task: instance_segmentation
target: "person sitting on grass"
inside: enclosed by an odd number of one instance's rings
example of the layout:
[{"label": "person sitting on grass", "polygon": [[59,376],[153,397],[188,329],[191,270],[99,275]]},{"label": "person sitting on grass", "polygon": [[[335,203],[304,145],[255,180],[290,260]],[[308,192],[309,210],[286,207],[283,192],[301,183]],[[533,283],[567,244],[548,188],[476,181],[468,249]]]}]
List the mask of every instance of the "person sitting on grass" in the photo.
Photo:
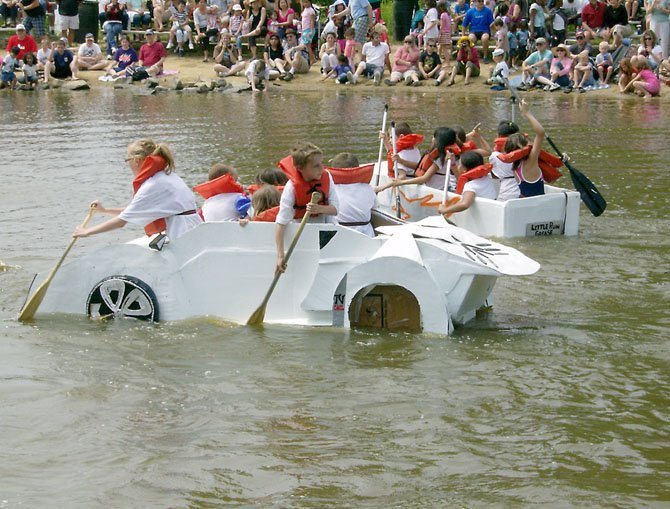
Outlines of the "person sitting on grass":
[{"label": "person sitting on grass", "polygon": [[338,56],[338,63],[330,72],[323,76],[322,81],[324,81],[331,77],[335,76],[335,80],[337,84],[345,84],[349,82],[353,77],[352,70],[350,66],[347,58],[343,53]]},{"label": "person sitting on grass", "polygon": [[284,46],[284,53],[287,61],[290,65],[289,71],[285,75],[280,76],[280,80],[289,81],[293,79],[295,74],[306,74],[309,70],[310,67],[309,54],[304,44],[298,42],[296,32],[292,29],[286,29],[286,42]]},{"label": "person sitting on grass", "polygon": [[471,77],[476,77],[480,75],[480,68],[478,52],[471,39],[466,36],[462,36],[458,42],[458,51],[455,63],[447,86],[453,86],[457,75],[464,75],[464,85],[469,85]]},{"label": "person sitting on grass", "polygon": [[435,44],[427,44],[426,50],[421,53],[418,65],[420,79],[425,80],[434,79],[434,86],[440,86],[441,84],[448,74],[447,66],[443,67]]},{"label": "person sitting on grass", "polygon": [[321,71],[322,75],[328,74],[338,63],[338,56],[340,53],[340,48],[337,42],[336,35],[333,31],[325,35],[326,40],[322,45],[319,52],[319,57],[321,60]]},{"label": "person sitting on grass", "polygon": [[491,176],[492,165],[488,163],[485,164],[482,155],[474,151],[469,151],[462,154],[453,172],[457,180],[456,191],[461,197],[458,202],[450,204],[440,204],[438,208],[438,212],[446,217],[454,213],[465,211],[471,207],[477,197],[495,200],[497,196],[497,192]]},{"label": "person sitting on grass", "polygon": [[129,38],[125,36],[121,38],[121,46],[115,53],[113,57],[113,61],[109,63],[107,70],[107,74],[116,77],[124,73],[127,67],[135,65],[138,61],[138,57],[137,53],[130,43]]},{"label": "person sitting on grass", "polygon": [[267,83],[269,80],[269,70],[263,60],[252,59],[245,71],[245,76],[251,87],[252,92],[265,91],[267,87]]},{"label": "person sitting on grass", "polygon": [[487,85],[492,85],[494,89],[501,90],[505,88],[509,78],[509,68],[505,60],[505,51],[501,48],[496,48],[492,54],[495,65],[491,70],[491,76],[486,82]]},{"label": "person sitting on grass", "polygon": [[155,76],[159,74],[163,71],[163,64],[167,56],[165,46],[158,40],[155,33],[151,28],[145,32],[146,36],[146,43],[141,46],[139,55],[138,66],[144,67],[147,73],[151,76]]},{"label": "person sitting on grass", "polygon": [[552,59],[550,70],[551,76],[551,84],[549,90],[554,91],[560,88],[569,89],[571,86],[570,76],[571,76],[573,61],[569,53],[569,48],[564,44],[559,44],[555,49],[556,53],[556,57]]},{"label": "person sitting on grass", "polygon": [[213,56],[215,63],[214,70],[219,77],[224,77],[233,76],[245,69],[247,63],[243,60],[238,60],[234,46],[231,42],[231,36],[227,33],[223,33],[213,52]]},{"label": "person sitting on grass", "polygon": [[44,75],[44,83],[48,83],[50,77],[61,80],[68,79],[77,79],[76,73],[76,69],[73,52],[66,48],[67,40],[62,38],[57,41],[55,50],[51,54],[45,66]]},{"label": "person sitting on grass", "polygon": [[590,87],[596,84],[593,74],[593,67],[590,61],[589,54],[585,51],[575,57],[575,62],[573,66],[573,81],[579,93],[585,92],[586,87]]},{"label": "person sitting on grass", "polygon": [[417,68],[420,55],[419,49],[415,46],[415,41],[413,36],[408,35],[404,39],[403,45],[399,47],[396,51],[390,79],[385,79],[384,83],[389,86],[393,86],[403,79],[406,85],[420,86],[419,77],[417,73]]},{"label": "person sitting on grass", "polygon": [[609,51],[610,49],[609,45],[606,41],[602,41],[599,45],[599,53],[596,57],[596,67],[599,79],[599,83],[602,87],[608,84],[613,71],[613,60],[612,55]]},{"label": "person sitting on grass", "polygon": [[85,37],[85,44],[80,45],[76,56],[75,57],[75,64],[78,70],[103,70],[107,68],[108,64],[105,60],[99,45],[94,42],[94,38],[92,33],[87,33]]},{"label": "person sitting on grass", "polygon": [[275,79],[284,75],[286,75],[285,67],[287,63],[284,56],[284,50],[281,44],[280,38],[276,33],[269,36],[264,52],[264,60],[270,72],[270,79]]},{"label": "person sitting on grass", "polygon": [[23,64],[21,69],[23,72],[23,81],[27,87],[31,89],[35,89],[39,81],[37,72],[38,72],[36,57],[33,53],[26,53],[23,58]]},{"label": "person sitting on grass", "polygon": [[619,70],[618,85],[620,93],[626,93],[631,91],[627,87],[628,83],[636,76],[637,72],[632,66],[630,58],[623,58],[619,64]]},{"label": "person sitting on grass", "polygon": [[391,73],[392,69],[389,57],[390,50],[388,45],[381,41],[381,34],[377,31],[372,31],[371,41],[364,43],[362,51],[362,61],[359,63],[353,76],[352,83],[357,84],[359,76],[363,74],[372,78],[375,85],[380,85],[385,66]]},{"label": "person sitting on grass", "polygon": [[[547,40],[541,37],[536,40],[536,50],[532,53],[523,61],[522,68],[522,82],[517,89],[522,90],[527,90],[539,84],[550,85],[550,67],[553,56],[552,52],[547,47]],[[545,80],[540,80],[537,78],[545,78]]]}]

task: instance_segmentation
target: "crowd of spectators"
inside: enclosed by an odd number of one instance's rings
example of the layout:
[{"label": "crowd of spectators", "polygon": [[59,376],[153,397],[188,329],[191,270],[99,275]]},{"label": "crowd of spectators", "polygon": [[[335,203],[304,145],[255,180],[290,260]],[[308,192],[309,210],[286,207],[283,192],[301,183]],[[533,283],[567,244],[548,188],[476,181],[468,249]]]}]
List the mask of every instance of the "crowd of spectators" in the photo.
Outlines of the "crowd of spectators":
[{"label": "crowd of spectators", "polygon": [[[19,47],[18,63],[26,52],[34,53],[38,65],[56,77],[75,77],[78,70],[106,70],[115,77],[131,68],[140,67],[139,78],[159,73],[169,50],[182,57],[186,49],[202,51],[204,62],[213,56],[215,73],[223,77],[241,73],[253,66],[249,85],[255,90],[264,90],[266,81],[277,78],[288,82],[320,62],[322,77],[334,77],[337,83],[357,84],[360,77],[367,76],[376,84],[421,86],[424,81],[451,86],[461,74],[466,85],[482,73],[481,65],[494,61],[486,83],[497,89],[505,87],[511,73],[521,68],[521,89],[538,86],[547,90],[582,91],[597,86],[606,86],[619,72],[621,60],[635,56],[632,65],[644,60],[656,78],[663,80],[670,48],[670,0],[645,0],[640,8],[636,1],[610,0],[606,3],[599,0],[489,0],[455,0],[422,0],[423,5],[413,5],[414,0],[394,0],[394,37],[403,43],[392,53],[379,5],[365,0],[336,0],[331,6],[320,8],[308,0],[300,0],[299,6],[286,0],[198,0],[99,0],[99,23],[105,35],[106,60],[93,34],[87,34],[85,43],[72,52],[74,35],[79,28],[79,0],[59,0],[55,19],[62,40],[42,43],[52,54],[40,60],[34,38],[45,38],[45,16],[52,6],[45,0],[0,0],[0,13],[6,25],[19,22],[16,35],[10,38],[5,60],[12,62],[14,46]],[[631,20],[643,15],[644,31],[635,55]],[[148,39],[137,56],[131,42],[121,35],[125,29],[138,38],[144,33]],[[153,31],[170,29],[165,48]],[[638,90],[640,79],[636,71],[625,91]],[[9,63],[2,69],[10,77]],[[574,44],[566,39],[574,33]],[[386,70],[391,77],[383,79]]]}]

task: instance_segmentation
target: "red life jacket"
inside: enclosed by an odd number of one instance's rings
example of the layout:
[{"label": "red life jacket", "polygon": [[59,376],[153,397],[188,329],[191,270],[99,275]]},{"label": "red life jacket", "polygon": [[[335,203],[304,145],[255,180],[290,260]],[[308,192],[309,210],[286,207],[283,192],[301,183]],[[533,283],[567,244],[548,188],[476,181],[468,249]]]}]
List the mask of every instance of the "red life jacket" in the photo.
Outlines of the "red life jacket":
[{"label": "red life jacket", "polygon": [[477,150],[479,148],[478,147],[474,141],[470,140],[463,143],[460,147],[461,153],[469,151]]},{"label": "red life jacket", "polygon": [[[557,169],[564,165],[561,158],[545,151],[541,149],[538,159],[538,166],[542,173],[543,180],[548,183],[552,183],[562,176],[562,173]],[[532,149],[532,145],[527,145],[524,147],[507,153],[498,155],[498,159],[506,163],[513,163],[522,159],[528,156]]]},{"label": "red life jacket", "polygon": [[[135,177],[133,181],[133,196],[137,193],[143,183],[150,178],[167,167],[167,162],[162,156],[156,155],[149,155],[144,160],[137,175]],[[162,232],[166,230],[166,222],[165,218],[160,218],[144,226],[145,234],[149,236]]]},{"label": "red life jacket", "polygon": [[275,222],[280,208],[279,206],[276,206],[254,215],[253,221],[270,222]]},{"label": "red life jacket", "polygon": [[330,175],[328,171],[324,170],[320,180],[311,181],[309,182],[305,181],[301,174],[295,167],[293,163],[293,158],[289,155],[281,160],[278,165],[287,175],[293,183],[294,189],[294,219],[300,219],[305,215],[307,205],[311,200],[311,196],[313,192],[319,192],[322,198],[316,203],[327,206],[328,202],[330,181]]},{"label": "red life jacket", "polygon": [[[438,149],[434,148],[429,152],[423,155],[419,163],[416,171],[415,176],[419,177],[424,175],[433,164],[438,162],[440,155]],[[450,152],[458,157],[461,153],[461,148],[454,144],[446,147],[446,151]]]},{"label": "red life jacket", "polygon": [[494,151],[500,152],[504,152],[505,145],[507,140],[507,137],[499,137],[494,140]]},{"label": "red life jacket", "polygon": [[[267,184],[251,184],[247,186],[247,192],[251,195],[252,195],[257,191],[263,187],[265,185],[269,185]],[[274,186],[280,193],[283,191],[284,187],[283,185],[281,186]]]},{"label": "red life jacket", "polygon": [[460,175],[457,181],[457,185],[455,190],[456,194],[462,195],[465,184],[470,181],[483,177],[491,173],[493,167],[491,163],[486,163],[476,167],[465,172]]},{"label": "red life jacket", "polygon": [[244,190],[242,186],[235,181],[234,177],[230,174],[226,174],[217,178],[194,187],[193,190],[206,199],[220,194],[229,193],[237,193],[244,194]]},{"label": "red life jacket", "polygon": [[335,184],[354,184],[359,183],[370,184],[374,170],[374,163],[365,165],[351,168],[334,168],[326,167],[326,169],[330,174]]},{"label": "red life jacket", "polygon": [[[401,135],[396,141],[396,150],[399,152],[403,150],[410,149],[423,142],[424,138],[423,135],[417,134],[408,134],[406,135]],[[392,150],[388,152],[387,159],[388,177],[395,178],[394,167],[394,163],[392,158],[394,154]]]}]

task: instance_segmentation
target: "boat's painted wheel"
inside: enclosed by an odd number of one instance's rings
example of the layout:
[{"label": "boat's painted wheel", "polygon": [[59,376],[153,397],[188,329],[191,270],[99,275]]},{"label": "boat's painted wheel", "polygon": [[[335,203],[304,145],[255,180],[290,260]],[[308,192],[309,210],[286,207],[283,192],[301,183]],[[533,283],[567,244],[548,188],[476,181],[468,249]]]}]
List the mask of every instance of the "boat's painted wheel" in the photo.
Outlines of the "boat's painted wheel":
[{"label": "boat's painted wheel", "polygon": [[89,317],[97,319],[106,319],[116,317],[128,317],[142,320],[159,321],[159,309],[157,299],[152,289],[145,283],[139,279],[131,276],[118,275],[105,278],[94,286],[87,299],[86,308]]}]

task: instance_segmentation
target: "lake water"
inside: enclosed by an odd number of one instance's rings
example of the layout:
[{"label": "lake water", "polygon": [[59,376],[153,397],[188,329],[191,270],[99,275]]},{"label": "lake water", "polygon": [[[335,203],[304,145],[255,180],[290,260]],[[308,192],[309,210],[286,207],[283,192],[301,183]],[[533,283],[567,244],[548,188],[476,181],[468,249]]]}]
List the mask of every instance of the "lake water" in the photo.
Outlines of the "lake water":
[{"label": "lake water", "polygon": [[[498,121],[509,117],[510,106],[505,96],[461,98],[398,91],[392,95],[322,91],[304,94],[147,96],[106,90],[83,93],[0,94],[3,164],[0,168],[0,405],[0,507],[210,507],[229,505],[292,507],[422,507],[449,506],[667,507],[670,502],[670,313],[668,132],[670,117],[659,103],[531,94],[533,110],[560,147],[569,152],[575,165],[595,181],[610,205],[604,215],[594,219],[583,206],[579,238],[516,239],[507,242],[543,264],[536,276],[498,280],[493,310],[447,338],[428,335],[290,327],[249,328],[205,320],[150,325],[129,321],[99,323],[78,317],[43,318],[28,326],[14,321],[34,273],[52,268],[95,197],[112,207],[129,201],[131,174],[123,162],[126,144],[143,135],[168,142],[176,155],[178,171],[191,186],[204,181],[212,161],[232,162],[248,184],[258,169],[274,165],[296,140],[307,139],[321,146],[328,158],[345,149],[365,161],[376,158],[381,111],[387,101],[392,116],[428,136],[437,125],[482,123],[489,140]],[[139,229],[127,229],[78,241],[71,257],[140,235]]]}]

